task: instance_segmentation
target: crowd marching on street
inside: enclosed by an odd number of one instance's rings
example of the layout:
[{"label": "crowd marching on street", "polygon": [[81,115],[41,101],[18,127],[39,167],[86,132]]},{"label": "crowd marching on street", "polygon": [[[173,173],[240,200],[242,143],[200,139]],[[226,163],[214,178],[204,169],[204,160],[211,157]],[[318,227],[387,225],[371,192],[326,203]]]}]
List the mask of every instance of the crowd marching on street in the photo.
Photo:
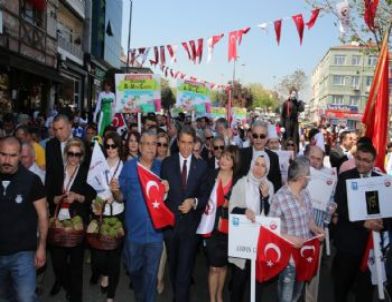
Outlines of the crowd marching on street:
[{"label": "crowd marching on street", "polygon": [[[280,218],[280,235],[261,228],[258,243],[256,301],[263,301],[264,287],[275,282],[279,302],[318,301],[320,265],[324,254],[333,250],[332,276],[335,302],[347,302],[349,295],[355,295],[355,301],[372,302],[374,289],[366,259],[369,234],[373,231],[389,234],[390,224],[388,219],[374,219],[352,222],[349,218],[347,180],[381,176],[382,172],[375,168],[376,150],[371,140],[355,129],[336,128],[326,124],[303,127],[298,121],[298,115],[303,109],[294,91],[284,103],[280,122],[255,112],[246,122],[229,121],[224,118],[213,120],[206,117],[194,118],[183,113],[174,118],[169,114],[146,114],[138,121],[137,115],[124,114],[125,126],[115,128],[112,123],[110,86],[106,86],[106,95],[98,101],[97,111],[89,117],[64,109],[53,110],[48,116],[35,111],[32,115],[11,113],[2,116],[0,134],[0,301],[38,302],[43,291],[49,292],[53,302],[63,290],[69,302],[83,301],[83,275],[87,275],[91,283],[99,285],[107,301],[116,301],[120,272],[124,267],[129,277],[136,301],[153,302],[166,288],[171,287],[173,301],[189,302],[193,283],[200,282],[193,275],[196,254],[204,251],[208,271],[209,301],[222,302],[227,285],[231,302],[250,301],[250,260],[229,256],[230,215],[242,215],[251,223],[256,223],[260,217]],[[317,190],[329,193],[322,207],[315,205],[314,195]],[[386,172],[391,174],[392,143],[387,147]],[[50,288],[43,288],[43,281],[50,270],[55,274]],[[320,175],[329,175],[331,190],[324,190],[326,185],[318,182]],[[170,285],[164,282],[164,270],[168,270]],[[91,262],[90,270],[83,269],[87,258]],[[289,154],[286,163],[284,154]]]}]

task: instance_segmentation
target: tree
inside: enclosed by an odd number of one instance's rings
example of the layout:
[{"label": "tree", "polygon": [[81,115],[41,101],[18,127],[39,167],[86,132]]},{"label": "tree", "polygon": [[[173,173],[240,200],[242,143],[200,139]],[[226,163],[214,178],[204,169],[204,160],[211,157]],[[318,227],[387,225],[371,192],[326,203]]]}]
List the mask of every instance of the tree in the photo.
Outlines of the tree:
[{"label": "tree", "polygon": [[280,93],[280,94],[284,96],[288,95],[289,91],[294,88],[295,89],[299,92],[301,90],[305,87],[305,85],[307,78],[306,74],[303,70],[299,69],[296,69],[292,74],[284,76],[280,81],[278,84],[277,89]]},{"label": "tree", "polygon": [[268,110],[270,109],[273,110],[277,107],[278,107],[278,96],[276,92],[265,89],[261,84],[257,83],[252,83],[251,85],[250,83],[248,87],[253,97],[252,109],[257,107],[262,108]]},{"label": "tree", "polygon": [[[355,0],[350,2],[350,25],[347,34],[340,37],[343,43],[354,41],[358,42],[363,45],[369,45],[369,38],[377,42],[378,49],[380,49],[383,37],[387,32],[387,37],[389,38],[392,28],[392,0],[380,0],[376,13],[375,22],[375,30],[370,30],[364,21],[364,0]],[[304,0],[313,7],[322,7],[324,12],[335,15],[336,19],[335,25],[339,25],[339,20],[335,5],[343,0]]]},{"label": "tree", "polygon": [[175,94],[169,84],[168,80],[162,79],[161,80],[161,104],[163,109],[168,110],[175,104],[176,100],[176,98]]}]

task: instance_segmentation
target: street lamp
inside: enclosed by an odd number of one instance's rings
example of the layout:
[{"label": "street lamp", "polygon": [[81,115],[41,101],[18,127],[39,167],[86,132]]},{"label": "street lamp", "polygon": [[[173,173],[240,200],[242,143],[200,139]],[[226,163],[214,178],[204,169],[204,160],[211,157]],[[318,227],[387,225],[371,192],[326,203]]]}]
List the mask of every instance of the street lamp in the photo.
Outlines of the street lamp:
[{"label": "street lamp", "polygon": [[130,48],[131,36],[132,18],[133,0],[130,0],[130,7],[129,24],[128,40],[127,49],[127,70],[129,73],[130,61]]}]

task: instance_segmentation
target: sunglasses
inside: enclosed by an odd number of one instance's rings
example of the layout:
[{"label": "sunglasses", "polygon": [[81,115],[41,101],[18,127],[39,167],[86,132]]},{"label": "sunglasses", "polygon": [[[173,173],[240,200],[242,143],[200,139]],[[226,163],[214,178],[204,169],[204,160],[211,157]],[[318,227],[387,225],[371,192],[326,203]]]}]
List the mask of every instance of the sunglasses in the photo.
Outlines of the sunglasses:
[{"label": "sunglasses", "polygon": [[287,143],[287,146],[295,146],[294,143]]},{"label": "sunglasses", "polygon": [[217,149],[224,150],[225,146],[224,148],[224,145],[220,145],[222,146],[214,146],[214,150],[219,150]]},{"label": "sunglasses", "polygon": [[259,139],[257,138],[261,139],[265,139],[267,136],[268,135],[262,134],[259,135],[255,133],[252,134],[253,139]]},{"label": "sunglasses", "polygon": [[75,157],[80,158],[83,154],[80,152],[74,152],[68,151],[67,154],[68,157]]},{"label": "sunglasses", "polygon": [[162,143],[158,142],[157,145],[158,147],[162,147],[162,146],[166,148],[168,147],[168,144],[166,143]]},{"label": "sunglasses", "polygon": [[209,136],[204,138],[207,140],[209,140],[213,138],[213,136]]},{"label": "sunglasses", "polygon": [[117,144],[106,144],[104,145],[105,149],[116,149],[118,147]]}]

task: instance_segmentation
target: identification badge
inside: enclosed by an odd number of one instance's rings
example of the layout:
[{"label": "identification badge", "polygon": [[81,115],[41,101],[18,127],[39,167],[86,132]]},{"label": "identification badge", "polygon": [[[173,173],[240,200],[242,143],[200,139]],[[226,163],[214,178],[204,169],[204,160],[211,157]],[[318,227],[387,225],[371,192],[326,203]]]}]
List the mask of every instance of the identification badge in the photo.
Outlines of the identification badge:
[{"label": "identification badge", "polygon": [[19,204],[23,202],[23,198],[22,195],[18,194],[15,199],[15,201],[18,205]]}]

